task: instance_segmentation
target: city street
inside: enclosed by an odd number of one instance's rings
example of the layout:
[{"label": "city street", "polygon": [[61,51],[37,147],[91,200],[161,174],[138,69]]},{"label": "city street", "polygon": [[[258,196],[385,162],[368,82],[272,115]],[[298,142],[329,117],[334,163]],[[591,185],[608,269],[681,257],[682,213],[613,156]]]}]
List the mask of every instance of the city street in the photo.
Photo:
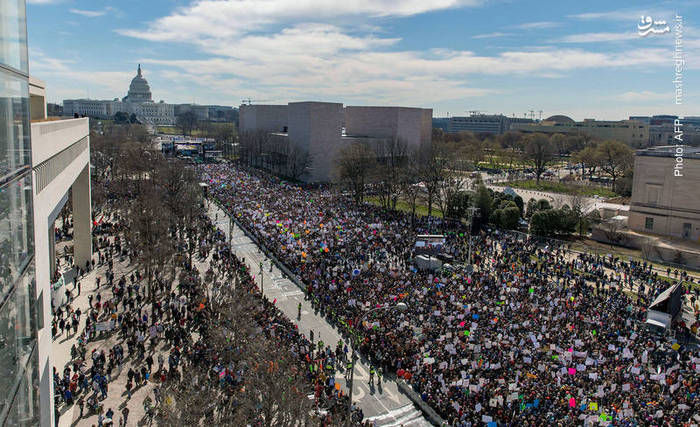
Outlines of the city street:
[{"label": "city street", "polygon": [[[241,229],[234,224],[232,246],[237,256],[244,258],[259,284],[262,284],[264,294],[268,300],[276,301],[276,306],[290,318],[296,321],[298,303],[302,303],[301,320],[297,321],[301,332],[309,336],[309,332],[313,329],[315,342],[321,340],[332,347],[343,337],[320,316],[314,313],[310,301],[304,300],[304,292],[290,280],[282,277],[283,272],[274,266],[270,272],[270,261],[244,233]],[[369,378],[369,365],[360,359],[356,365],[354,379],[353,400],[362,408],[365,418],[375,422],[377,426],[427,426],[432,425],[413,404],[410,399],[399,391],[395,382],[388,378],[382,381],[382,385],[370,388],[368,384]],[[230,237],[230,222],[224,211],[213,203],[209,203],[208,211],[211,218]],[[338,372],[335,380],[348,392],[343,372]],[[260,262],[263,264],[261,279]]]}]

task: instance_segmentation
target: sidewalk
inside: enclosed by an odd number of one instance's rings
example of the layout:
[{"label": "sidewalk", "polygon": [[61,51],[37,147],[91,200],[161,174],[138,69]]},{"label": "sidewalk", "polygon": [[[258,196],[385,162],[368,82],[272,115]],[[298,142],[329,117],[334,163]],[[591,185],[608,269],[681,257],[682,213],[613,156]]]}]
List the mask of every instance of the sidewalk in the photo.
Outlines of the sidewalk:
[{"label": "sidewalk", "polygon": [[[140,369],[143,364],[143,360],[135,360],[128,355],[125,342],[119,338],[119,331],[101,337],[99,335],[87,344],[86,358],[87,360],[94,349],[104,350],[106,356],[114,345],[121,343],[124,348],[125,358],[121,370],[117,367],[113,370],[108,386],[107,397],[100,402],[104,413],[110,408],[114,411],[113,422],[117,427],[122,417],[121,411],[125,406],[129,408],[128,425],[137,425],[145,416],[143,401],[149,395],[154,402],[153,389],[158,384],[155,379],[158,354],[162,354],[167,363],[169,346],[167,347],[164,339],[160,339],[155,351],[151,353],[150,346],[146,344],[146,354],[151,354],[155,362],[152,372],[151,380],[144,385],[132,389],[132,397],[128,400],[126,390],[128,368]],[[111,289],[106,285],[105,274],[107,270],[107,263],[98,267],[97,262],[95,269],[78,279],[81,284],[81,294],[77,297],[77,290],[71,285],[66,287],[72,291],[74,298],[71,304],[74,310],[80,308],[82,312],[78,329],[79,333],[71,335],[64,334],[55,336],[52,346],[52,361],[61,376],[64,367],[71,362],[71,345],[76,344],[79,334],[84,330],[89,306],[88,296],[93,295],[93,305],[99,292],[104,302],[113,297]],[[59,427],[80,426],[98,426],[98,415],[88,409],[86,403],[82,418],[79,417],[80,411],[77,403],[67,407],[60,398],[59,403],[60,414]],[[118,282],[121,277],[129,275],[136,269],[128,263],[128,257],[122,262],[116,255],[113,259],[114,282]],[[208,260],[197,260],[193,258],[193,262],[201,272],[208,270]],[[96,277],[102,277],[100,289],[95,289]],[[143,303],[150,318],[150,304]],[[96,252],[92,258],[97,260]],[[91,393],[83,394],[87,398]],[[74,402],[80,397],[76,395]],[[115,240],[110,236],[110,242]],[[92,362],[87,362],[89,367]]]}]

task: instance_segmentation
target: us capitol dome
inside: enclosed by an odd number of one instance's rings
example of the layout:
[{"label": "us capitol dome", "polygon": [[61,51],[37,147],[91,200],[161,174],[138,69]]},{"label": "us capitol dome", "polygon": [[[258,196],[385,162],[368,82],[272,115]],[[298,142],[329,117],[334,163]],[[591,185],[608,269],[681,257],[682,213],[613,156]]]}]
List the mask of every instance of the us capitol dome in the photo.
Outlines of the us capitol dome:
[{"label": "us capitol dome", "polygon": [[142,75],[140,64],[139,63],[137,70],[137,75],[132,80],[130,84],[127,96],[122,99],[123,102],[139,103],[148,102],[153,102],[150,87],[147,81]]}]

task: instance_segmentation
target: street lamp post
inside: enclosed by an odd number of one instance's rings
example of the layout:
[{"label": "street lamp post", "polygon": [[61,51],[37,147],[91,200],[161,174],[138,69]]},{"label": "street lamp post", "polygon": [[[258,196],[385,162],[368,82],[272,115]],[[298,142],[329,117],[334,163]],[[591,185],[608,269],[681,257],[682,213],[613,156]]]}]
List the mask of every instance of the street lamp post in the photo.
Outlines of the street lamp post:
[{"label": "street lamp post", "polygon": [[261,260],[259,264],[260,272],[260,279],[261,291],[261,295],[264,296],[263,271],[263,263]]},{"label": "street lamp post", "polygon": [[[355,362],[359,359],[356,355],[356,347],[353,342],[353,337],[351,336],[350,342],[352,347],[351,364],[351,370],[348,383],[349,393],[349,399],[347,411],[346,423],[346,427],[349,427],[351,423],[353,386]],[[383,310],[391,310],[396,309],[403,312],[407,310],[408,306],[404,302],[400,302],[393,306],[379,307],[375,308],[364,313],[360,318],[360,323],[371,313]]]}]

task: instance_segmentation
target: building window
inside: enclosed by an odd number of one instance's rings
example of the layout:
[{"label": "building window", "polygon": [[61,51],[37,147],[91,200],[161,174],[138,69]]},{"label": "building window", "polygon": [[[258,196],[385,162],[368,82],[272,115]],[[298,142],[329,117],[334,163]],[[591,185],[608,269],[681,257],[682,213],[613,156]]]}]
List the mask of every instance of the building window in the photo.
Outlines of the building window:
[{"label": "building window", "polygon": [[0,71],[0,177],[5,177],[17,171],[31,167],[31,148],[29,140],[29,102],[28,85],[24,79],[4,71]]},{"label": "building window", "polygon": [[646,217],[645,220],[645,229],[649,230],[653,230],[654,218],[650,217]]},{"label": "building window", "polygon": [[0,63],[25,73],[28,73],[28,67],[26,37],[26,25],[25,4],[24,0],[10,0],[0,2]]}]

